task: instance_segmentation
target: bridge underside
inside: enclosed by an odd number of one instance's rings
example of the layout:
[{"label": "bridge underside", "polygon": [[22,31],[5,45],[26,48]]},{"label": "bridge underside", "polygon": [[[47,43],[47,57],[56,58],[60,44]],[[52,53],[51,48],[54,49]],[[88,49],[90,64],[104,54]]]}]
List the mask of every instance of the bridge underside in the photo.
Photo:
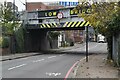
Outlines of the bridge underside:
[{"label": "bridge underside", "polygon": [[27,32],[25,34],[25,50],[28,52],[38,52],[38,51],[50,49],[49,42],[47,36],[47,31],[45,30],[41,30],[38,29],[34,30],[27,30]]},{"label": "bridge underside", "polygon": [[[27,32],[25,34],[25,50],[28,52],[35,52],[42,51],[46,50],[51,49],[51,45],[48,37],[47,34],[48,31],[54,31],[69,30],[85,30],[85,27],[89,25],[89,23],[84,21],[85,22],[81,21],[83,22],[74,22],[76,23],[72,22],[67,22],[63,24],[57,24],[53,23],[54,24],[50,23],[52,24],[48,24],[34,25],[36,24],[32,25],[28,25],[26,26]],[[62,25],[62,27],[60,26]],[[76,25],[78,26],[75,26]]]}]

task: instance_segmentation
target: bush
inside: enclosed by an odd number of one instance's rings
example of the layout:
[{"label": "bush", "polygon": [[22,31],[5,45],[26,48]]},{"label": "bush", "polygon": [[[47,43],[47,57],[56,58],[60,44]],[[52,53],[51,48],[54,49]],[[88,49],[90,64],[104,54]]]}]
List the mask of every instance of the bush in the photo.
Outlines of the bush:
[{"label": "bush", "polygon": [[19,53],[17,52],[21,53],[19,52],[24,52],[24,31],[22,26],[15,32],[16,44],[16,52]]},{"label": "bush", "polygon": [[2,47],[2,41],[3,41],[1,36],[0,39],[0,47]]},{"label": "bush", "polygon": [[74,46],[74,42],[72,42],[71,41],[70,46]]},{"label": "bush", "polygon": [[0,40],[0,47],[3,48],[8,48],[9,46],[9,38],[7,37],[1,37]]},{"label": "bush", "polygon": [[52,39],[57,39],[60,34],[60,32],[55,31],[51,31],[48,33]]},{"label": "bush", "polygon": [[61,47],[65,47],[65,41],[61,41]]},{"label": "bush", "polygon": [[61,47],[66,47],[70,46],[70,43],[66,42],[67,41],[62,41],[61,43]]}]

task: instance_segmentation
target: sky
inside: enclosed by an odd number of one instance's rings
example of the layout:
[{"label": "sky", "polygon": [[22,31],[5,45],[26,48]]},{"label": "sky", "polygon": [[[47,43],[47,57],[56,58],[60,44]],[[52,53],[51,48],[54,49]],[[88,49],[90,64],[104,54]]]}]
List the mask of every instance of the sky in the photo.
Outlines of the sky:
[{"label": "sky", "polygon": [[[27,0],[27,2],[53,2],[60,1],[64,1],[77,2],[79,0]],[[25,5],[21,4],[24,3],[25,3],[25,0],[15,0],[15,3],[18,7],[19,12],[20,11],[25,10]],[[13,2],[13,0],[5,0],[8,2]],[[23,3],[21,3],[21,2],[22,2]]]}]

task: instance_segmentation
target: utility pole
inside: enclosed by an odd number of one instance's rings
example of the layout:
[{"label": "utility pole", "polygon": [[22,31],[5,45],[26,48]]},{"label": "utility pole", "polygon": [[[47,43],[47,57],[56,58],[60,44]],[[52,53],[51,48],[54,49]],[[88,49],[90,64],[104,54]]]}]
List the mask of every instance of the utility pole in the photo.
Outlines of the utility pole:
[{"label": "utility pole", "polygon": [[27,12],[27,0],[25,0],[25,6]]},{"label": "utility pole", "polygon": [[[11,50],[14,55],[15,53],[15,43],[16,45],[15,40],[15,34],[13,30],[13,35],[11,39],[11,45],[12,43],[11,47],[12,45],[12,50]],[[15,17],[16,19],[15,10],[15,0],[13,0],[13,25],[15,22]],[[14,24],[14,29],[15,31],[15,27],[16,27]]]}]

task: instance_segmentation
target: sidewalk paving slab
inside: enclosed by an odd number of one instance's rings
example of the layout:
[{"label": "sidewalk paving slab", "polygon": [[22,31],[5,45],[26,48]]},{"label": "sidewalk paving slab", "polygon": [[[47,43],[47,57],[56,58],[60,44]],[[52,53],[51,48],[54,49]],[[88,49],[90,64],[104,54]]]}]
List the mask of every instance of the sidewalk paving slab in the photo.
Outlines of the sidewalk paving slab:
[{"label": "sidewalk paving slab", "polygon": [[77,78],[81,79],[79,78],[83,79],[81,78],[93,79],[93,78],[97,80],[96,78],[105,80],[102,78],[109,79],[118,80],[118,79],[120,75],[118,75],[118,72],[117,67],[115,67],[114,68],[113,63],[111,64],[107,62],[107,54],[93,54],[89,56],[89,62],[85,62],[87,61],[84,59],[77,64],[77,65],[73,70],[70,76],[70,78]]}]

